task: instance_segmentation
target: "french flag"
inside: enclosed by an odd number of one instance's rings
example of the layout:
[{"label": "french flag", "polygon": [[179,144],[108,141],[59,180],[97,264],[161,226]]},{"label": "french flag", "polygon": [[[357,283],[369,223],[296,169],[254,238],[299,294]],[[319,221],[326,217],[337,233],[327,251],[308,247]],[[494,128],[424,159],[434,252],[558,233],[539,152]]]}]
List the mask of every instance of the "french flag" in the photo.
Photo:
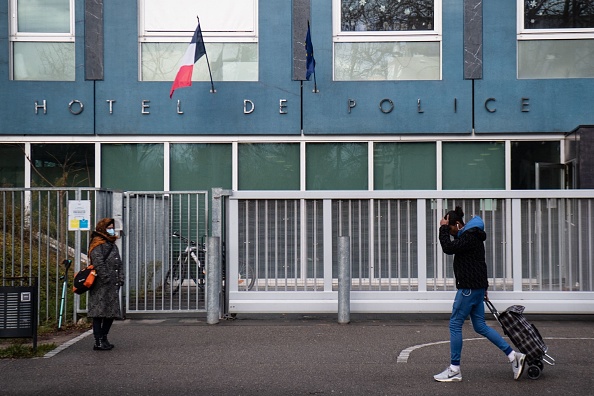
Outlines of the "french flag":
[{"label": "french flag", "polygon": [[192,85],[192,76],[194,64],[206,53],[205,47],[199,22],[198,25],[193,36],[190,44],[181,60],[181,65],[171,88],[170,95],[171,99],[176,88],[187,87]]}]

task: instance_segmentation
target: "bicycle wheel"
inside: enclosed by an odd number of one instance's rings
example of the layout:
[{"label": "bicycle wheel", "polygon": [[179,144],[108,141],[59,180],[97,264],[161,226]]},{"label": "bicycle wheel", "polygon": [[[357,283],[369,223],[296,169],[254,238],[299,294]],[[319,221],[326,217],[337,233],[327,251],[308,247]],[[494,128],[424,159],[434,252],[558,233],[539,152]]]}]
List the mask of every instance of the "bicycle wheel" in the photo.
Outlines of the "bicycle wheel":
[{"label": "bicycle wheel", "polygon": [[180,280],[180,271],[183,267],[184,259],[180,256],[168,271],[165,277],[164,282],[164,292],[169,293],[175,294],[179,289],[181,283]]},{"label": "bicycle wheel", "polygon": [[238,272],[238,286],[239,290],[251,290],[255,283],[256,279],[256,275],[253,266],[250,264],[243,263],[239,265]]}]

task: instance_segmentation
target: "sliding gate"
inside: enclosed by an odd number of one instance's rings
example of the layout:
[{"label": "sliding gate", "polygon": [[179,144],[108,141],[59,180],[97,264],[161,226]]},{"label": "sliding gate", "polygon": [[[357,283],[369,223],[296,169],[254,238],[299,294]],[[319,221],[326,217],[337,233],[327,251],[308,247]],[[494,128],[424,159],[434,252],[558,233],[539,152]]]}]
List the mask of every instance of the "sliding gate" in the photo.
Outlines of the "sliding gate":
[{"label": "sliding gate", "polygon": [[124,245],[127,280],[125,288],[125,308],[127,313],[193,312],[206,311],[205,253],[205,242],[209,232],[209,202],[208,191],[154,192],[132,191],[125,193],[124,206]]}]

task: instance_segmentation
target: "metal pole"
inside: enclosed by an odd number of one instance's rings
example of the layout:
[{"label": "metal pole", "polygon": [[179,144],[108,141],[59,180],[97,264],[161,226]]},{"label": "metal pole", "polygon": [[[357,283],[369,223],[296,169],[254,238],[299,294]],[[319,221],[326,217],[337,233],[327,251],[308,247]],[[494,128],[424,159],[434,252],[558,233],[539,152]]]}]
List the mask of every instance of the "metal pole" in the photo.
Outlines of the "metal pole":
[{"label": "metal pole", "polygon": [[341,236],[338,240],[338,323],[343,324],[348,324],[350,321],[350,300],[351,278],[350,249],[350,238],[346,236]]},{"label": "metal pole", "polygon": [[219,253],[220,239],[219,237],[208,237],[207,240],[206,284],[207,292],[207,324],[215,324],[219,323],[220,313],[220,301],[221,279],[221,257]]}]

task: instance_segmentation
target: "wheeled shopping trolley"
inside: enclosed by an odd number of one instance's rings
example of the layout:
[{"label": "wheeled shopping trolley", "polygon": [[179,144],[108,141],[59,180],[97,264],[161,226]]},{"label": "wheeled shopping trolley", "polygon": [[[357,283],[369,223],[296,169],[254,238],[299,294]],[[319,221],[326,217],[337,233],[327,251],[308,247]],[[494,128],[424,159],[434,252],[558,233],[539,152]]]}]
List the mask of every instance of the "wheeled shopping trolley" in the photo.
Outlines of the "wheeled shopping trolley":
[{"label": "wheeled shopping trolley", "polygon": [[544,368],[543,362],[552,366],[555,364],[555,360],[547,354],[548,348],[544,342],[542,337],[536,327],[527,320],[523,314],[525,307],[520,305],[514,305],[509,307],[500,314],[493,304],[488,299],[484,299],[486,304],[496,319],[502,327],[505,335],[507,335],[518,350],[526,355],[527,376],[532,379],[538,379],[541,375]]}]

